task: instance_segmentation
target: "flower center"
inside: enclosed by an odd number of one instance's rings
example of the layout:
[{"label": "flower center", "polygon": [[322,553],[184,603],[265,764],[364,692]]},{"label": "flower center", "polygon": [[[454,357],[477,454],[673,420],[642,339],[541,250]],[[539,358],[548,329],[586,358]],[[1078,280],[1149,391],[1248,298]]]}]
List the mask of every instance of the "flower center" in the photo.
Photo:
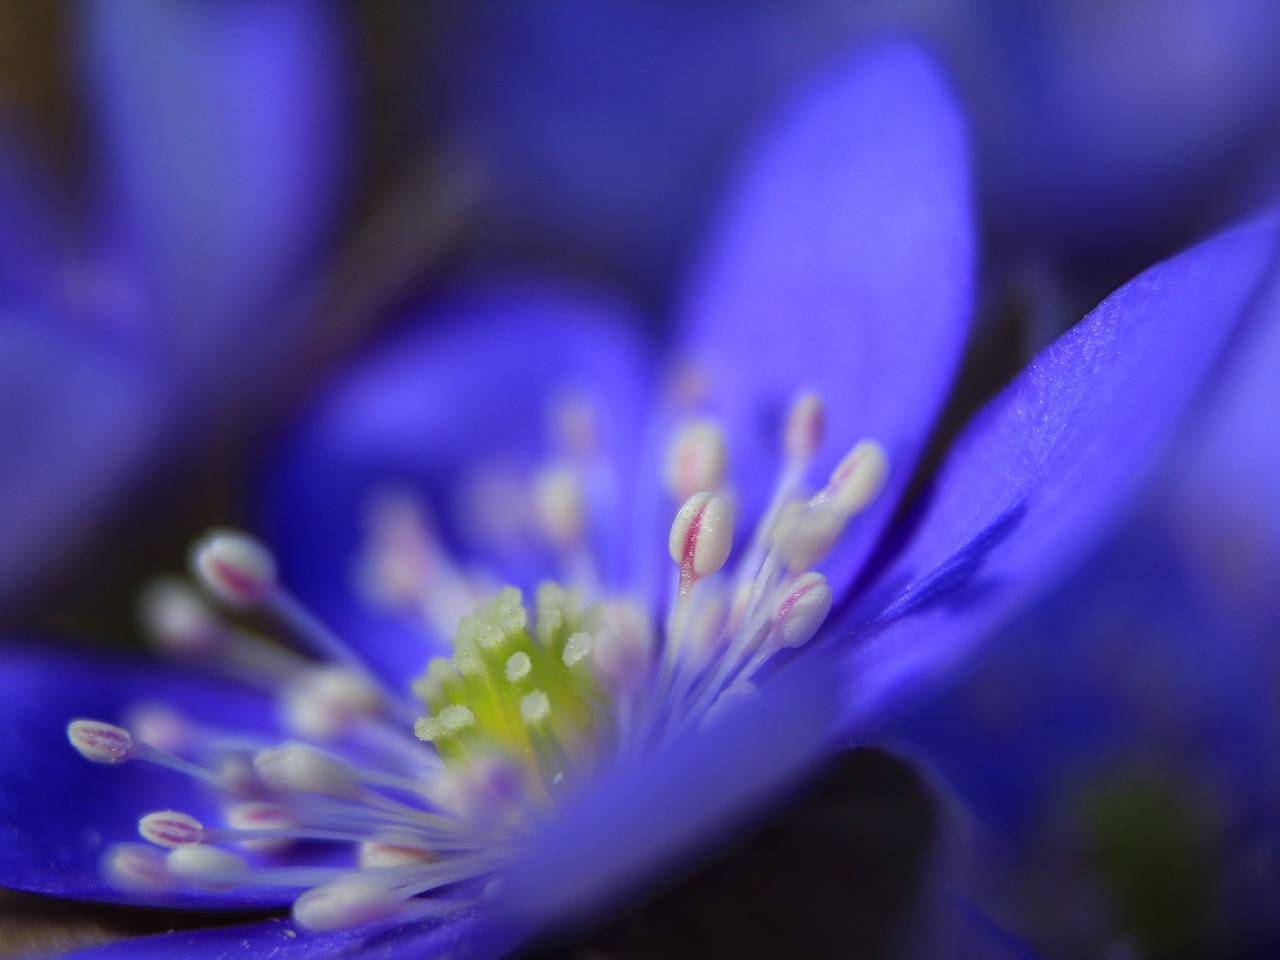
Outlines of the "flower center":
[{"label": "flower center", "polygon": [[[296,921],[314,929],[337,929],[381,918],[431,915],[481,901],[487,881],[574,786],[604,766],[660,748],[666,740],[695,731],[727,701],[755,693],[764,665],[810,642],[832,607],[832,590],[818,567],[848,525],[878,494],[887,471],[884,451],[868,440],[852,448],[817,492],[806,491],[806,477],[822,438],[822,405],[808,394],[794,403],[784,429],[782,469],[771,501],[733,562],[734,518],[725,435],[713,419],[687,418],[674,429],[660,480],[676,508],[667,546],[676,570],[664,612],[604,588],[589,547],[593,484],[602,483],[590,406],[576,400],[559,409],[563,451],[526,481],[507,479],[493,504],[513,505],[514,522],[492,532],[499,543],[517,540],[524,517],[560,566],[570,588],[548,581],[537,587],[531,609],[515,586],[501,589],[455,560],[412,495],[386,490],[372,501],[358,579],[370,601],[412,610],[436,636],[452,637],[452,655],[432,659],[408,691],[379,677],[278,580],[276,561],[263,545],[242,533],[215,532],[192,551],[197,583],[224,606],[275,619],[288,643],[283,646],[219,617],[196,590],[179,581],[161,581],[144,598],[144,623],[163,650],[269,692],[289,740],[197,723],[170,705],[136,704],[125,726],[79,719],[67,729],[72,744],[90,761],[154,763],[213,788],[224,824],[210,827],[184,811],[154,811],[138,822],[145,844],[119,843],[106,850],[103,869],[125,887],[291,887]],[[315,855],[317,845],[353,847],[349,863]]]}]

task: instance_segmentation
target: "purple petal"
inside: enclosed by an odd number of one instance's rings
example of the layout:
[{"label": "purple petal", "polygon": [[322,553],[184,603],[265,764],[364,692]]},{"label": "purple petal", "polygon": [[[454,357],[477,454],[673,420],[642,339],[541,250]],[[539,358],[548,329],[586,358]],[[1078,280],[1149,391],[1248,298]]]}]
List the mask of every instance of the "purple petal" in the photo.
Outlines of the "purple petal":
[{"label": "purple petal", "polygon": [[778,466],[782,418],[797,390],[816,389],[828,404],[828,440],[815,467],[820,482],[856,440],[869,436],[883,443],[889,455],[890,475],[886,491],[850,534],[830,573],[847,575],[887,519],[913,468],[949,386],[964,344],[971,301],[974,252],[965,131],[950,93],[925,55],[909,46],[893,44],[855,61],[818,88],[791,113],[745,170],[690,303],[689,358],[707,373],[712,402],[726,418],[745,517],[759,515]]},{"label": "purple petal", "polygon": [[[91,91],[99,107],[113,179],[104,184],[108,209],[143,270],[168,342],[198,371],[234,356],[236,364],[264,363],[261,351],[279,343],[285,325],[301,322],[281,308],[280,297],[296,284],[334,212],[335,190],[350,139],[345,133],[342,76],[346,66],[337,17],[330,6],[298,0],[239,3],[145,1],[94,6],[88,10],[86,37]],[[243,386],[244,367],[237,366],[237,383]]]},{"label": "purple petal", "polygon": [[322,401],[287,449],[270,491],[267,524],[282,552],[283,573],[334,627],[361,642],[361,653],[393,682],[401,685],[421,671],[430,641],[418,620],[374,613],[355,593],[354,570],[362,544],[364,519],[371,496],[393,483],[423,496],[449,545],[467,562],[481,556],[523,588],[559,571],[542,552],[532,551],[523,564],[511,562],[516,550],[489,549],[485,528],[507,504],[491,496],[478,512],[476,492],[485,470],[531,471],[555,454],[548,423],[551,406],[567,390],[590,398],[600,412],[599,432],[608,479],[594,490],[592,534],[606,582],[614,585],[624,577],[629,528],[623,506],[633,502],[637,437],[643,421],[649,376],[646,352],[630,316],[614,305],[552,289],[528,286],[465,291],[434,302],[411,328],[355,366]]},{"label": "purple petal", "polygon": [[889,604],[871,627],[872,635],[850,656],[851,698],[849,721],[856,729],[913,698],[925,684],[939,682],[967,655],[986,631],[1097,542],[1135,492],[1143,476],[1201,388],[1253,300],[1276,252],[1277,232],[1273,219],[1225,233],[1153,268],[1120,289],[1069,332],[1040,354],[1012,385],[983,410],[957,442],[928,493],[900,552],[872,590],[876,604]]},{"label": "purple petal", "polygon": [[70,957],[98,960],[222,960],[229,957],[268,960],[323,960],[327,958],[350,958],[354,960],[424,960],[447,957],[456,960],[485,960],[505,954],[504,945],[491,938],[479,917],[460,916],[433,925],[417,924],[401,927],[388,926],[345,932],[320,934],[297,930],[288,920],[274,919],[255,924],[211,929],[180,931],[144,938],[118,941],[74,952]]},{"label": "purple petal", "polygon": [[0,886],[79,899],[162,904],[189,907],[242,907],[288,903],[280,894],[220,894],[182,893],[139,898],[109,886],[99,873],[99,862],[105,845],[138,840],[137,821],[145,813],[167,809],[187,810],[198,818],[211,810],[211,795],[185,776],[144,763],[98,765],[81,757],[66,740],[67,722],[81,717],[120,723],[131,706],[140,703],[175,703],[195,721],[251,732],[270,728],[269,706],[263,696],[233,685],[124,658],[25,645],[6,649],[0,656],[0,843]]},{"label": "purple petal", "polygon": [[677,741],[653,757],[601,778],[561,805],[552,821],[533,839],[530,849],[509,870],[497,895],[496,907],[516,925],[536,932],[580,924],[666,874],[672,876],[787,797],[814,773],[829,746],[834,697],[831,670],[806,670],[788,678],[776,678],[767,691],[721,716],[696,737]]},{"label": "purple petal", "polygon": [[10,598],[47,566],[65,557],[90,530],[90,524],[146,466],[162,431],[167,394],[160,389],[157,371],[139,351],[87,327],[72,326],[59,317],[23,313],[16,307],[0,326],[0,516],[0,599]]},{"label": "purple petal", "polygon": [[32,304],[46,301],[53,292],[60,265],[56,256],[54,209],[44,180],[37,171],[37,158],[28,155],[20,138],[10,129],[0,127],[0,300],[9,312],[15,303]]}]

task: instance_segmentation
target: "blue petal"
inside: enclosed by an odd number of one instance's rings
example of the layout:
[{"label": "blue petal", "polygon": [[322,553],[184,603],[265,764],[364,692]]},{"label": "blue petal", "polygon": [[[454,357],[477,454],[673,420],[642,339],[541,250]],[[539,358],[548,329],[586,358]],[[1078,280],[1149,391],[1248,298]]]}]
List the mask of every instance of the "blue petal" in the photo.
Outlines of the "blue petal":
[{"label": "blue petal", "polygon": [[678,740],[650,758],[607,774],[564,802],[503,879],[494,906],[516,927],[535,932],[581,924],[597,914],[702,856],[787,797],[817,770],[829,746],[835,694],[831,670],[807,669],[788,678],[776,678],[765,694],[741,703],[716,719],[696,737]]},{"label": "blue petal", "polygon": [[871,626],[871,636],[850,655],[850,722],[857,728],[910,701],[923,686],[943,680],[991,627],[1097,542],[1135,492],[1141,479],[1203,385],[1252,302],[1276,252],[1276,223],[1269,219],[1220,235],[1150,270],[1117,291],[1084,320],[1039,355],[1008,389],[987,406],[958,440],[907,532],[899,555],[889,563],[870,599],[884,611]]},{"label": "blue petal", "polygon": [[72,719],[89,718],[120,722],[131,705],[145,702],[174,703],[196,721],[249,731],[270,729],[269,706],[264,697],[241,687],[121,658],[25,645],[0,652],[0,777],[0,886],[87,900],[149,903],[189,907],[233,907],[277,905],[288,900],[276,892],[223,894],[186,893],[148,897],[133,896],[108,886],[99,873],[99,861],[106,844],[137,840],[137,820],[146,813],[166,809],[187,810],[199,817],[211,808],[209,794],[185,776],[138,762],[105,767],[85,760],[67,743],[66,726]]},{"label": "blue petal", "polygon": [[928,59],[912,46],[882,47],[834,75],[789,115],[746,170],[689,304],[688,356],[709,377],[712,402],[728,420],[732,457],[746,517],[759,515],[777,469],[782,418],[791,399],[804,387],[818,391],[828,404],[828,441],[816,466],[820,482],[858,438],[878,439],[888,451],[891,472],[886,491],[850,533],[828,572],[835,581],[850,573],[888,517],[911,473],[949,386],[964,345],[972,293],[974,256],[965,132],[952,97]]},{"label": "blue petal", "polygon": [[361,653],[393,683],[402,684],[421,670],[431,642],[416,618],[400,620],[374,612],[355,594],[353,569],[361,547],[362,521],[371,495],[390,484],[404,485],[423,495],[450,545],[467,561],[479,555],[525,589],[557,571],[536,554],[526,565],[512,565],[510,551],[487,550],[473,499],[478,470],[496,466],[525,470],[541,465],[552,452],[547,419],[551,404],[565,389],[589,396],[599,408],[602,449],[614,482],[594,505],[593,536],[607,584],[624,578],[629,527],[623,506],[634,502],[636,437],[640,434],[649,379],[646,351],[634,331],[633,318],[614,305],[550,288],[529,286],[464,291],[433,302],[412,327],[354,367],[321,402],[286,449],[269,493],[267,525],[281,552],[284,575],[335,628],[360,641]]},{"label": "blue petal", "polygon": [[139,939],[123,940],[74,952],[67,956],[89,960],[222,960],[229,957],[266,960],[324,960],[328,958],[350,958],[354,960],[427,960],[436,956],[461,960],[485,960],[505,954],[503,946],[491,939],[480,920],[466,915],[434,925],[386,926],[374,929],[322,934],[296,930],[288,920],[275,919],[256,924],[212,929],[180,931]]},{"label": "blue petal", "polygon": [[[114,178],[103,184],[108,210],[142,268],[166,337],[181,359],[198,371],[234,356],[236,363],[264,364],[263,354],[301,320],[284,310],[279,299],[296,284],[334,212],[335,190],[350,137],[344,133],[343,49],[333,8],[300,0],[237,3],[144,1],[91,6],[85,19],[91,89],[100,109],[105,145]],[[243,386],[243,366],[235,382]]]},{"label": "blue petal", "polygon": [[162,430],[167,395],[158,385],[159,377],[150,361],[136,349],[90,328],[73,326],[58,316],[23,312],[24,305],[9,305],[9,314],[0,325],[0,516],[0,599],[9,598],[47,565],[65,558],[87,532],[90,524],[147,465]]},{"label": "blue petal", "polygon": [[57,225],[47,185],[36,171],[36,158],[27,155],[19,138],[13,130],[0,126],[0,301],[9,311],[15,303],[45,303],[54,292],[60,264],[56,256],[55,232]]}]

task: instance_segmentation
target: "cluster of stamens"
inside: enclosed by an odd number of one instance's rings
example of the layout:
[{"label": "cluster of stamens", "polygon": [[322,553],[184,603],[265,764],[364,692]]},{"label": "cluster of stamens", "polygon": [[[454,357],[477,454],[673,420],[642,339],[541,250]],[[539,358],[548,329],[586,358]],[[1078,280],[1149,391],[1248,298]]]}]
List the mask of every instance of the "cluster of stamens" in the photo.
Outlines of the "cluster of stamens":
[{"label": "cluster of stamens", "polygon": [[[810,641],[830,611],[833,591],[816,567],[884,483],[886,456],[873,441],[855,445],[816,494],[805,491],[806,474],[822,441],[822,406],[808,394],[794,402],[784,433],[784,462],[772,500],[732,569],[734,521],[725,435],[712,419],[685,419],[675,429],[661,480],[678,507],[668,543],[676,569],[664,630],[643,603],[602,590],[590,556],[588,489],[599,468],[591,406],[576,399],[558,412],[563,453],[528,479],[522,517],[559,559],[572,589],[549,582],[538,585],[530,611],[521,592],[464,569],[449,553],[421,503],[402,491],[384,490],[373,499],[357,579],[368,600],[420,617],[425,633],[452,638],[452,654],[431,658],[416,681],[390,684],[280,583],[271,553],[244,533],[215,532],[192,551],[197,589],[178,579],[157,583],[143,599],[143,623],[163,650],[264,690],[273,698],[286,739],[209,727],[164,704],[137,704],[122,726],[86,719],[70,723],[68,738],[85,757],[103,763],[147,761],[207,785],[219,808],[220,825],[209,826],[182,810],[149,811],[138,823],[143,842],[117,843],[104,853],[104,871],[122,887],[146,889],[276,887],[295,889],[294,919],[313,929],[336,929],[388,917],[409,918],[452,910],[484,897],[487,882],[562,797],[592,772],[696,730],[729,701],[753,693],[762,667]],[[289,643],[284,646],[218,615],[206,596],[233,610],[275,620]],[[345,864],[315,853],[337,844],[353,848]]]}]

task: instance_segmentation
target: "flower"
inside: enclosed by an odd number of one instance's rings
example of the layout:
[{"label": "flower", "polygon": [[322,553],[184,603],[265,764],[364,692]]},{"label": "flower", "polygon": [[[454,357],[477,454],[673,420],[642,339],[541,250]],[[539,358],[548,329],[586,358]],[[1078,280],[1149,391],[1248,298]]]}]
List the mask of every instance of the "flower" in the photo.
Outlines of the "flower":
[{"label": "flower", "polygon": [[995,853],[985,865],[984,903],[1000,902],[998,912],[1032,940],[1077,954],[1094,955],[1114,943],[1131,942],[1147,955],[1269,956],[1280,941],[1280,852],[1277,848],[1275,802],[1280,786],[1276,635],[1280,620],[1273,575],[1280,555],[1280,501],[1273,481],[1280,454],[1273,422],[1280,363],[1280,300],[1274,278],[1255,318],[1239,339],[1198,416],[1181,431],[1170,457],[1135,515],[1083,569],[1012,626],[998,656],[967,684],[892,732],[946,776]]},{"label": "flower", "polygon": [[316,254],[334,209],[344,162],[340,143],[345,111],[340,88],[341,45],[332,12],[293,0],[235,6],[201,1],[178,5],[147,1],[85,8],[82,35],[87,99],[95,125],[86,206],[70,224],[21,142],[16,124],[0,132],[0,382],[4,383],[0,412],[0,509],[9,518],[0,532],[0,598],[7,603],[81,540],[89,527],[167,454],[189,443],[212,413],[258,388],[272,358],[296,341],[305,318],[288,306]]},{"label": "flower", "polygon": [[[921,52],[895,43],[841,68],[801,100],[748,163],[691,290],[664,377],[618,306],[535,283],[474,284],[437,300],[422,320],[341,378],[282,453],[266,521],[277,553],[241,533],[215,533],[194,552],[196,579],[221,601],[276,618],[300,648],[286,653],[217,618],[188,587],[168,584],[149,596],[148,624],[169,647],[248,682],[25,648],[9,653],[3,674],[0,877],[13,886],[71,897],[231,908],[293,903],[293,919],[98,949],[94,956],[218,953],[234,942],[260,955],[495,955],[543,930],[589,919],[775,802],[834,745],[857,740],[954,671],[986,634],[1103,532],[1216,360],[1274,253],[1276,224],[1264,220],[1216,237],[1134,280],[1042,354],[976,418],[935,471],[920,463],[964,346],[974,252],[963,127],[945,85]],[[61,742],[67,722],[74,747],[115,770],[87,765]],[[286,850],[248,850],[238,844],[284,841]]]}]

